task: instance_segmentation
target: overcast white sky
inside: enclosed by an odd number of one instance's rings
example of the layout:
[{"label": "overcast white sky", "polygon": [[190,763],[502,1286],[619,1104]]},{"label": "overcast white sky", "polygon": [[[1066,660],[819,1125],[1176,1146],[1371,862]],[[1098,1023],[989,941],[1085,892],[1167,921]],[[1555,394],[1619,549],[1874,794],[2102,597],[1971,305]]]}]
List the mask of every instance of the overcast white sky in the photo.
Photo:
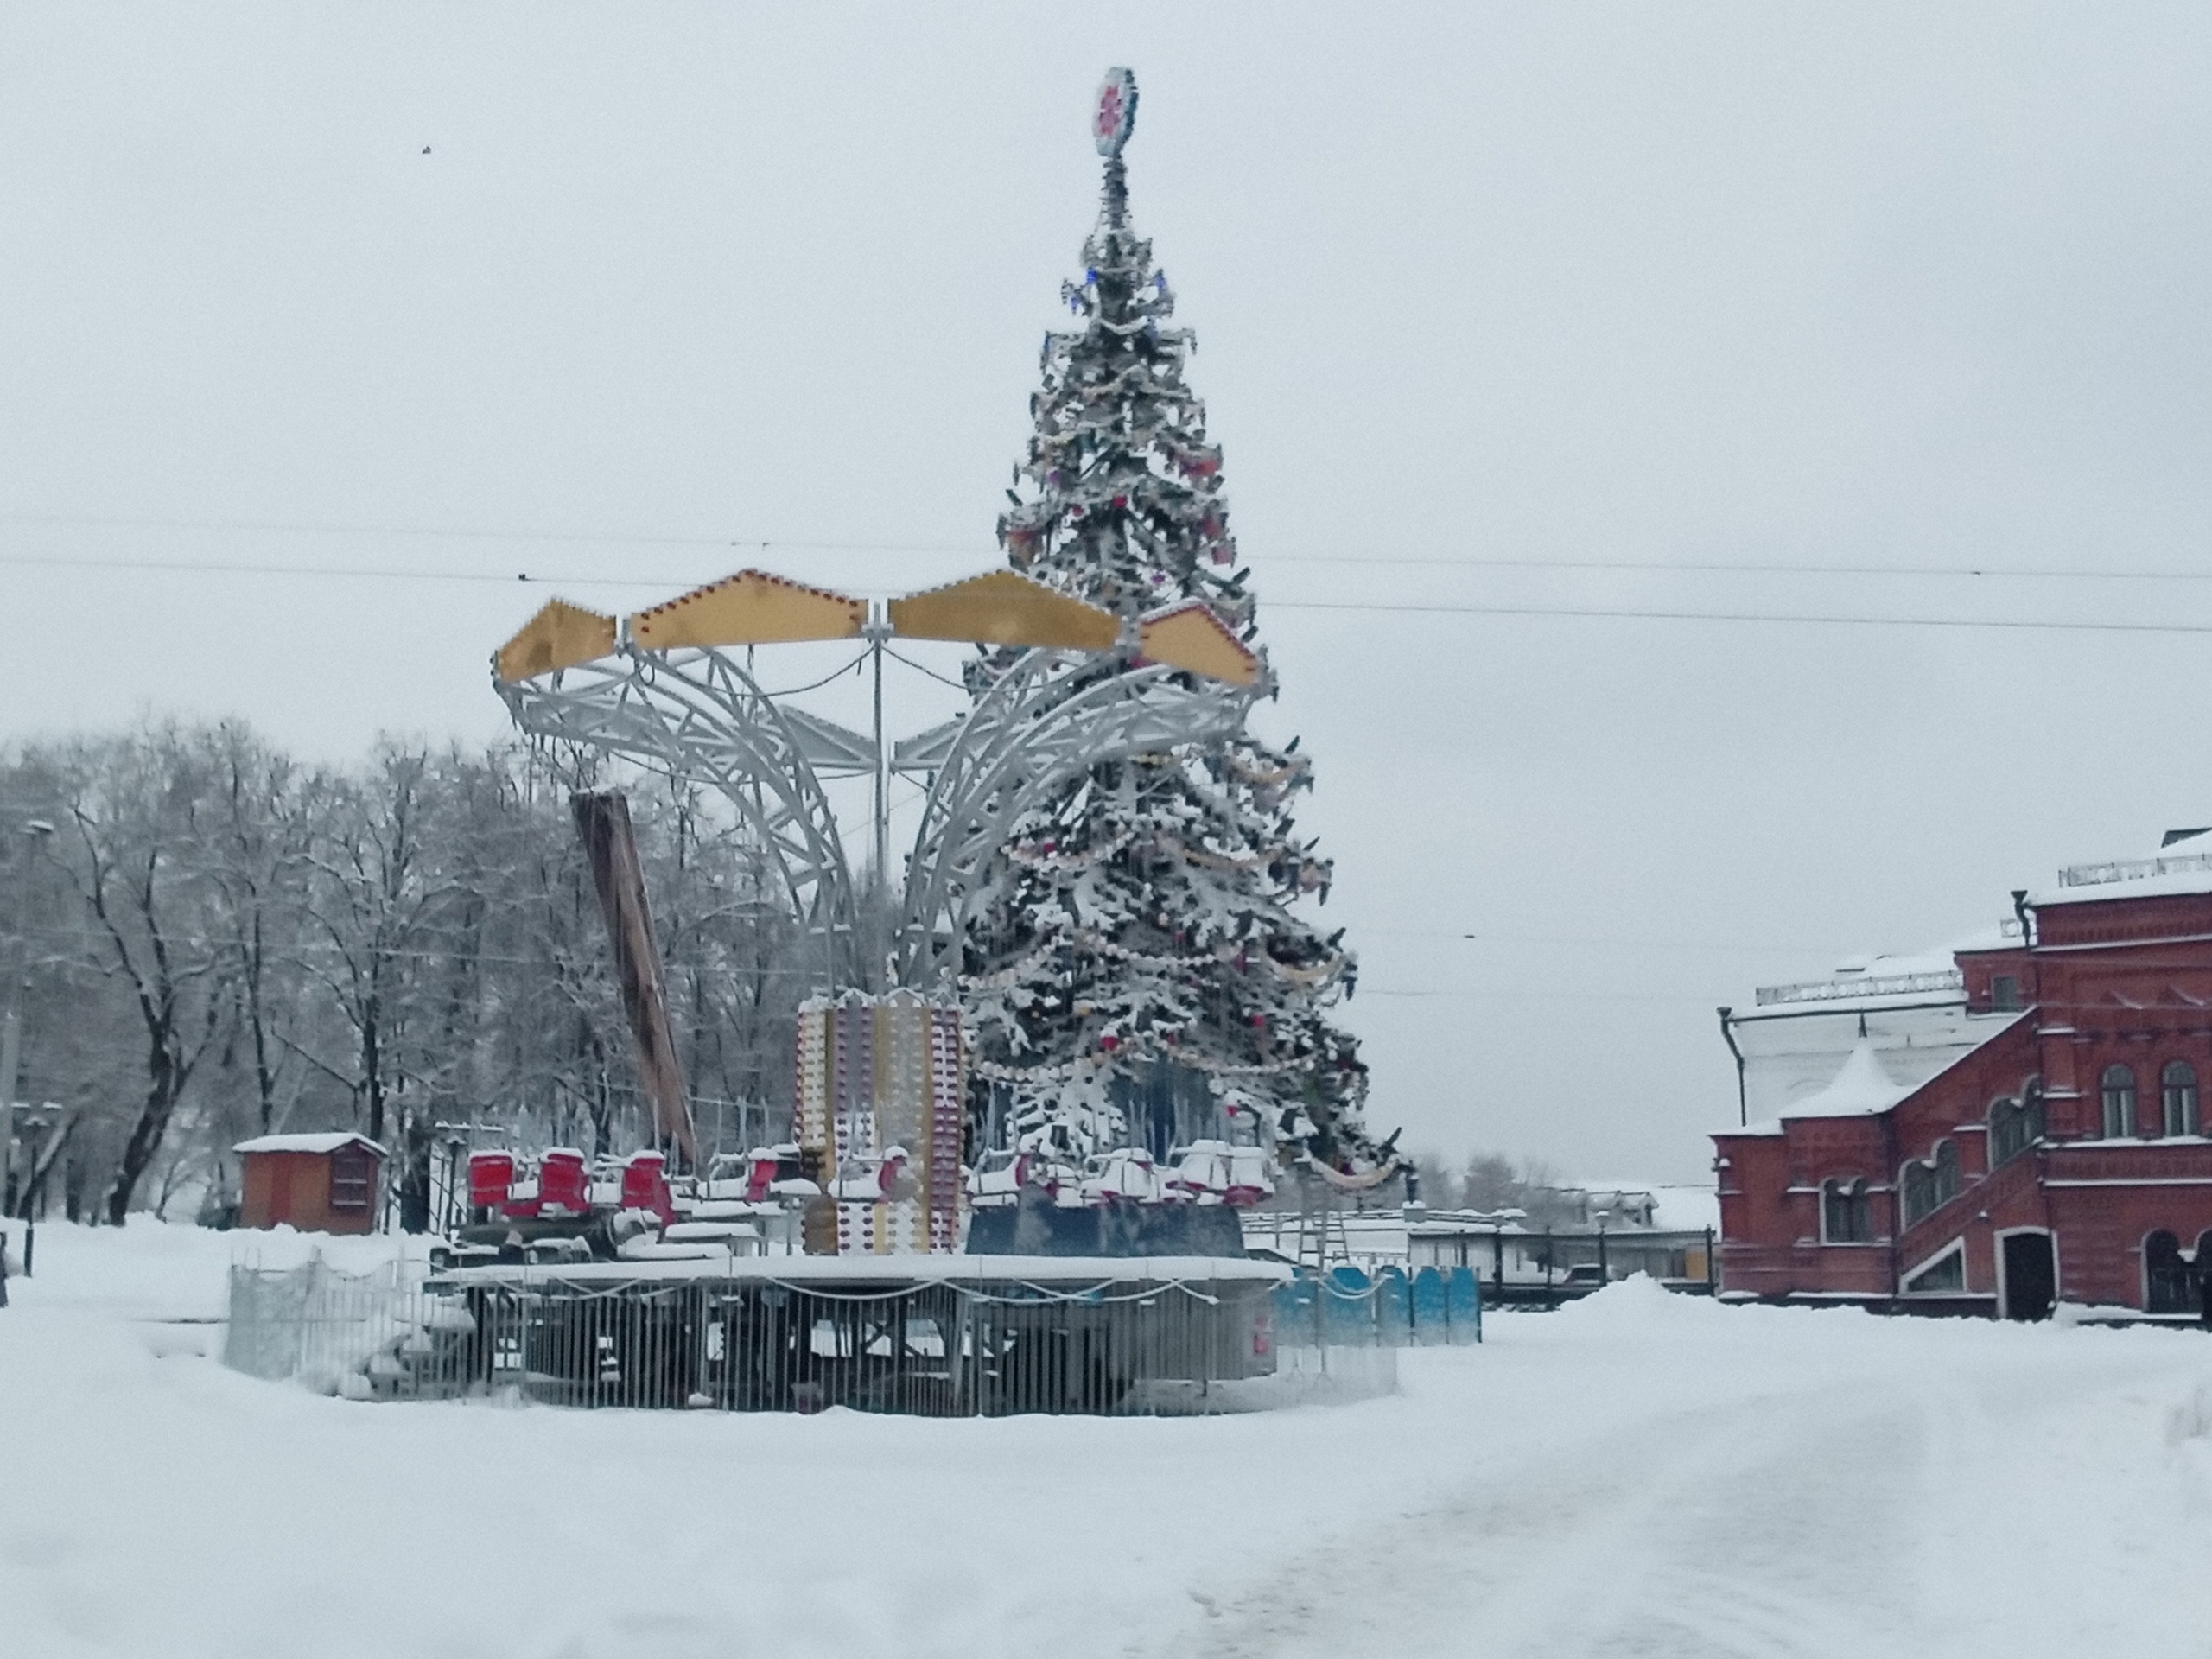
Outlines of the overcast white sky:
[{"label": "overcast white sky", "polygon": [[[1700,1178],[1735,1094],[1713,1009],[1863,949],[1922,947],[1987,924],[2064,859],[2134,849],[2212,814],[2203,760],[2212,636],[1288,609],[1287,601],[2212,625],[2212,582],[1455,568],[1420,559],[2201,573],[2212,522],[2212,12],[2202,5],[791,7],[383,3],[8,7],[0,21],[0,738],[117,725],[143,709],[245,716],[303,753],[344,758],[383,730],[488,738],[503,729],[485,656],[546,596],[521,570],[612,610],[753,563],[881,593],[985,563],[1037,362],[1096,202],[1086,104],[1107,64],[1135,66],[1143,98],[1130,160],[1135,211],[1177,289],[1285,696],[1267,724],[1313,750],[1320,784],[1302,820],[1338,861],[1329,918],[1351,927],[1377,1118],[1425,1147],[1502,1147],[1586,1174]],[[117,569],[130,562],[273,566],[298,575]]]}]

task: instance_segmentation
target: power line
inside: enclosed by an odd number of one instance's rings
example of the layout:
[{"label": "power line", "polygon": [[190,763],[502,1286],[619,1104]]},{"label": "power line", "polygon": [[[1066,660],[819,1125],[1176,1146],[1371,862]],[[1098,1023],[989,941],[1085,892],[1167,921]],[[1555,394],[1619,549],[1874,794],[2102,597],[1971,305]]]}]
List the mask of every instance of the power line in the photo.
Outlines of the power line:
[{"label": "power line", "polygon": [[2158,622],[2109,622],[2069,620],[1986,619],[1671,610],[1654,608],[1518,606],[1335,601],[1267,601],[1268,609],[1548,618],[1782,624],[1791,625],[2190,635],[2212,634],[2212,624]]},{"label": "power line", "polygon": [[1362,938],[1399,938],[1475,943],[1481,944],[1539,944],[1758,955],[1834,956],[1846,955],[1846,948],[1832,944],[1702,941],[1692,939],[1658,939],[1604,936],[1535,934],[1458,930],[1413,929],[1354,925]]},{"label": "power line", "polygon": [[1929,577],[1961,579],[2179,582],[2212,581],[2212,570],[2113,570],[2083,569],[1902,565],[1809,564],[1788,562],[1648,561],[1516,557],[1321,555],[1274,553],[1262,556],[1264,563],[1319,563],[1453,569],[1501,569],[1580,572],[1891,577]]},{"label": "power line", "polygon": [[[672,535],[668,533],[574,531],[389,524],[372,525],[268,520],[17,513],[0,513],[0,524],[58,528],[131,529],[368,539],[406,539],[588,546],[642,546],[876,554],[958,554],[995,561],[1001,550],[969,543],[847,540],[785,537]],[[1611,558],[1541,558],[1524,556],[1277,553],[1261,555],[1260,563],[1614,573],[1740,575],[2053,581],[2212,582],[2212,569],[2110,569],[2085,568],[1802,563],[1754,560],[1635,560]],[[417,573],[435,580],[503,580],[506,577],[441,573]],[[0,563],[73,564],[78,561],[37,556],[6,558]],[[258,574],[270,567],[238,566],[242,570]],[[607,579],[574,577],[556,580],[603,582]]]},{"label": "power line", "polygon": [[[2212,624],[2035,619],[2007,619],[1693,610],[1631,607],[1599,607],[1276,599],[1264,601],[1269,610],[1413,614],[1443,614],[1545,619],[1650,620],[1720,623],[2179,635],[2212,635]],[[643,578],[547,577],[518,571],[512,575],[372,567],[304,567],[225,562],[130,560],[92,561],[49,556],[0,556],[0,566],[196,574],[255,575],[284,578],[321,578],[630,588],[655,584]]]},{"label": "power line", "polygon": [[1415,990],[1361,987],[1357,995],[1395,1000],[1430,1000],[1524,1002],[1573,1003],[1587,1002],[1711,1006],[1710,997],[1689,995],[1617,994],[1575,990],[1567,992],[1441,988]]},{"label": "power line", "polygon": [[59,556],[0,555],[0,566],[152,573],[244,575],[282,577],[394,580],[471,584],[557,583],[565,587],[633,587],[663,585],[650,578],[543,577],[519,572],[510,575],[475,572],[414,570],[386,567],[301,566],[238,562],[137,559],[95,560]]},{"label": "power line", "polygon": [[[62,528],[142,529],[357,538],[391,538],[588,545],[652,545],[694,548],[767,549],[777,547],[810,550],[976,553],[974,544],[836,541],[775,537],[682,536],[662,533],[621,533],[276,521],[272,520],[13,513],[0,513],[0,523]],[[977,556],[997,556],[995,551]]]}]

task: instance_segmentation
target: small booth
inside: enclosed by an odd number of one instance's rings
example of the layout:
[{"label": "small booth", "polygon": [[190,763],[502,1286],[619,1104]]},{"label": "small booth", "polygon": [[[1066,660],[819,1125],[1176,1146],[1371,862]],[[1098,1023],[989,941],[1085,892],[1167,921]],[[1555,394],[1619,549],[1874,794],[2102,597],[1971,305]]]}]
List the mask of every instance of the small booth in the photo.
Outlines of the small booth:
[{"label": "small booth", "polygon": [[360,1234],[374,1230],[381,1167],[388,1154],[384,1148],[364,1136],[345,1131],[266,1135],[238,1143],[232,1148],[243,1163],[238,1226],[261,1230],[284,1224],[303,1231]]}]

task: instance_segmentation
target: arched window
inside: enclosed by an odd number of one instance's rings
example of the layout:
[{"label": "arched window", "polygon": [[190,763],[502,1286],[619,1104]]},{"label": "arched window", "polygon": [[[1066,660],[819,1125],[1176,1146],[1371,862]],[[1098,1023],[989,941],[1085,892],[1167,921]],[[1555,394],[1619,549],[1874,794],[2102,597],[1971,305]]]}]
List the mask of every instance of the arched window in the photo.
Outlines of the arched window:
[{"label": "arched window", "polygon": [[2044,1108],[2039,1080],[2031,1078],[2018,1099],[2003,1098],[1993,1103],[1989,1111],[1987,1140],[1990,1167],[1994,1170],[2041,1139],[2044,1132]]},{"label": "arched window", "polygon": [[2200,1134],[2200,1106],[2197,1076],[2188,1062],[2177,1059],[2167,1063],[2161,1073],[2162,1133],[2168,1137],[2194,1135]]},{"label": "arched window", "polygon": [[1929,1159],[1906,1165],[1901,1183],[1905,1222],[1909,1225],[1929,1215],[1957,1195],[1960,1189],[1960,1164],[1955,1145],[1948,1140],[1939,1143]]},{"label": "arched window", "polygon": [[1872,1240],[1871,1196],[1863,1179],[1829,1179],[1821,1187],[1823,1241],[1828,1243],[1864,1243]]},{"label": "arched window", "polygon": [[2136,1129],[2135,1106],[2135,1077],[2131,1069],[2124,1065],[2113,1065],[2104,1068],[2100,1083],[2102,1113],[2101,1130],[2104,1139],[2120,1139],[2133,1135]]},{"label": "arched window", "polygon": [[2176,1235],[2162,1230],[2150,1234],[2144,1242],[2143,1253],[2145,1294],[2145,1311],[2151,1313],[2193,1313],[2198,1312],[2192,1263],[2183,1262]]}]

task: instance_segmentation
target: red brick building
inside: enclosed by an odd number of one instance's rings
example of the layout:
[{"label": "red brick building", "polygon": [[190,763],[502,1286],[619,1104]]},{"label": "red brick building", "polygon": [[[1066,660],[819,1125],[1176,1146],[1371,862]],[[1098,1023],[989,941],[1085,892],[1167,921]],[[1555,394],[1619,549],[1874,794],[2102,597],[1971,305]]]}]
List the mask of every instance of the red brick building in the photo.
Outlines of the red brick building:
[{"label": "red brick building", "polygon": [[2040,1319],[2058,1301],[2138,1317],[2202,1318],[2212,1255],[2212,1154],[2202,1090],[2212,1082],[2212,830],[2175,832],[2152,857],[2069,868],[2049,893],[2014,895],[2019,927],[1960,949],[1953,957],[1972,1043],[1922,1081],[1897,1083],[1874,1041],[1862,1038],[1823,1089],[1784,1104],[1774,1118],[1714,1136],[1721,1211],[1720,1292],[1728,1296],[1855,1303]]}]

